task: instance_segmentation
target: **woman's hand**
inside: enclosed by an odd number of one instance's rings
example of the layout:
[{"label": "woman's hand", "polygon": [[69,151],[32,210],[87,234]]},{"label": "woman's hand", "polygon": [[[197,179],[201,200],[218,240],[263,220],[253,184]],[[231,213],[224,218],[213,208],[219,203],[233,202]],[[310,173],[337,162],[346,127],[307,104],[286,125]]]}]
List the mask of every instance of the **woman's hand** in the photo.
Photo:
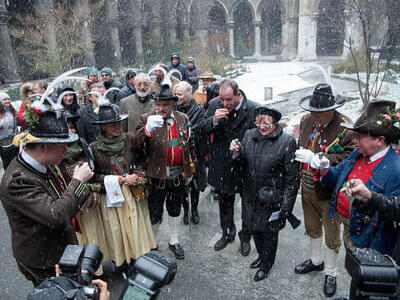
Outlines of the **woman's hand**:
[{"label": "woman's hand", "polygon": [[136,174],[129,174],[131,175],[127,175],[124,179],[124,182],[123,183],[127,185],[131,185],[133,184],[138,180],[139,176]]},{"label": "woman's hand", "polygon": [[124,184],[125,177],[121,176],[118,176],[118,182],[120,185]]},{"label": "woman's hand", "polygon": [[232,152],[232,156],[235,158],[239,156],[241,148],[241,143],[236,139],[235,139],[231,142],[229,150]]}]

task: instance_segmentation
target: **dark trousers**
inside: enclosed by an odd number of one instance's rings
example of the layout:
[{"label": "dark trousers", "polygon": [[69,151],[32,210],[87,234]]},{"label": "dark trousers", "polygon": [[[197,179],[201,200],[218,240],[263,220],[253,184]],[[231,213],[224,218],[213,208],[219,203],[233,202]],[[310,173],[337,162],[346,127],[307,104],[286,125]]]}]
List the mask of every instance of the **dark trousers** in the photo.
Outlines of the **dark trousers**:
[{"label": "dark trousers", "polygon": [[253,204],[250,203],[245,200],[242,193],[241,192],[241,196],[242,202],[241,200],[242,214],[242,228],[238,235],[241,242],[250,242],[250,241],[252,234],[251,225],[252,227],[252,215],[254,211],[254,209]]},{"label": "dark trousers", "polygon": [[220,224],[223,231],[223,235],[229,234],[234,236],[236,234],[236,230],[234,222],[234,208],[235,194],[230,195],[219,191],[215,191],[219,196],[219,206]]},{"label": "dark trousers", "polygon": [[174,217],[178,217],[180,213],[182,204],[186,198],[187,191],[186,190],[184,177],[180,176],[174,180],[165,180],[151,179],[151,193],[148,198],[148,204],[150,215],[150,219],[152,224],[156,224],[160,222],[163,214],[164,201],[166,202],[166,206],[167,210],[169,216]]},{"label": "dark trousers", "polygon": [[252,234],[254,239],[256,248],[259,255],[261,264],[260,265],[260,269],[265,272],[267,272],[271,269],[273,265],[275,260],[278,243],[278,239],[279,231],[275,232],[256,232]]},{"label": "dark trousers", "polygon": [[183,207],[186,214],[188,213],[189,206],[189,202],[188,199],[190,193],[191,209],[192,211],[197,209],[199,201],[199,198],[200,192],[198,189],[196,183],[195,185],[193,179],[189,186],[189,193],[187,193],[187,196],[183,202]]}]

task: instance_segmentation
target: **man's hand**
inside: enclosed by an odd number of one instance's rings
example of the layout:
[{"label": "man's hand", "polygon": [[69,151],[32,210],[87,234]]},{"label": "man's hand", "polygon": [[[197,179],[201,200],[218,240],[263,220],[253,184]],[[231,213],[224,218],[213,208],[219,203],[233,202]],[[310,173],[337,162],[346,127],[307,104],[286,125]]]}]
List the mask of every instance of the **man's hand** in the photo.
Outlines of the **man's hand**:
[{"label": "man's hand", "polygon": [[76,166],[74,169],[73,175],[72,177],[82,182],[83,183],[85,183],[90,180],[90,178],[94,175],[93,171],[89,167],[87,162],[85,162],[81,164]]},{"label": "man's hand", "polygon": [[90,283],[97,285],[100,291],[99,296],[99,300],[109,300],[110,298],[110,293],[107,288],[107,283],[99,279],[95,279],[97,280],[92,280],[92,282]]},{"label": "man's hand", "polygon": [[148,134],[152,134],[153,132],[156,128],[160,128],[163,126],[164,122],[164,120],[162,116],[160,115],[152,115],[148,117],[147,120],[145,127],[146,131]]},{"label": "man's hand", "polygon": [[319,154],[314,154],[314,155],[310,163],[310,166],[315,169],[321,169],[321,170],[325,169],[329,169],[330,165],[330,164],[329,160],[325,157]]},{"label": "man's hand", "polygon": [[213,122],[214,124],[218,124],[222,118],[227,118],[228,114],[229,114],[229,110],[225,108],[219,108],[221,109],[216,109],[216,110],[213,117]]},{"label": "man's hand", "polygon": [[352,196],[356,199],[366,203],[367,202],[371,199],[371,192],[360,179],[352,179],[347,182],[346,187],[341,190],[341,193],[345,191],[348,196]]},{"label": "man's hand", "polygon": [[241,148],[241,143],[236,139],[235,139],[231,142],[229,150],[232,152],[232,156],[235,158],[239,156]]},{"label": "man's hand", "polygon": [[314,154],[311,150],[305,149],[297,149],[295,153],[295,160],[300,162],[310,164],[314,156]]}]

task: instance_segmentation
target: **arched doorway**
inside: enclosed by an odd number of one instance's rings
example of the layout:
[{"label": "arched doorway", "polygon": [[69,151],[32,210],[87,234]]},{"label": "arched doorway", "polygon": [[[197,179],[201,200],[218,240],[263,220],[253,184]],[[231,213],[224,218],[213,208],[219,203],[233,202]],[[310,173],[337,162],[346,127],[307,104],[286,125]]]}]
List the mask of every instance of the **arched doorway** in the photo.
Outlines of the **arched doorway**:
[{"label": "arched doorway", "polygon": [[251,56],[255,53],[254,29],[253,18],[253,13],[252,9],[247,1],[241,1],[234,9],[233,13],[234,29],[234,53],[236,57]]},{"label": "arched doorway", "polygon": [[282,50],[282,21],[281,0],[268,0],[264,1],[260,4],[262,25],[261,30],[261,55],[274,55],[281,54]]},{"label": "arched doorway", "polygon": [[220,4],[216,2],[214,6],[212,6],[208,13],[208,44],[212,49],[218,53],[222,53],[227,54],[228,52],[228,42],[229,44],[227,32],[226,16],[224,8]]},{"label": "arched doorway", "polygon": [[345,6],[344,0],[331,1],[329,0],[320,0],[319,6],[319,10],[317,30],[317,42],[316,49],[317,55],[326,56],[339,56],[343,53],[343,48],[345,24],[344,12]]}]

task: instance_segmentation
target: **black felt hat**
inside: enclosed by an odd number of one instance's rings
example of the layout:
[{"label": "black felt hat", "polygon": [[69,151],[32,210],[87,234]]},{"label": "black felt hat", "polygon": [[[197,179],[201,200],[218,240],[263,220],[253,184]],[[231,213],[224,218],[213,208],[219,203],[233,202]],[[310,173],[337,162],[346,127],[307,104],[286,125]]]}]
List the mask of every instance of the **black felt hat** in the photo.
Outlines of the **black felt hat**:
[{"label": "black felt hat", "polygon": [[260,115],[266,115],[270,116],[277,122],[280,120],[282,115],[281,114],[279,111],[271,108],[269,108],[265,106],[260,106],[255,109],[254,114],[255,116]]},{"label": "black felt hat", "polygon": [[36,123],[29,126],[29,133],[33,136],[40,139],[31,143],[70,143],[74,142],[78,140],[78,134],[70,133],[66,121],[66,117],[63,111],[48,110],[48,111],[43,112],[39,115]]},{"label": "black felt hat", "polygon": [[98,124],[96,125],[102,124],[113,123],[122,121],[128,118],[128,114],[126,114],[120,115],[120,110],[119,106],[114,104],[108,103],[109,104],[100,105],[99,108],[99,120],[97,121],[93,121],[90,123],[94,124]]},{"label": "black felt hat", "polygon": [[305,97],[301,99],[299,104],[302,109],[312,112],[323,112],[333,110],[343,105],[345,101],[345,99],[333,96],[331,85],[324,83],[317,85],[312,95]]},{"label": "black felt hat", "polygon": [[177,101],[178,99],[178,97],[173,95],[170,89],[169,85],[165,84],[166,85],[162,85],[158,93],[154,96],[154,100],[157,101],[169,101],[167,100]]}]

